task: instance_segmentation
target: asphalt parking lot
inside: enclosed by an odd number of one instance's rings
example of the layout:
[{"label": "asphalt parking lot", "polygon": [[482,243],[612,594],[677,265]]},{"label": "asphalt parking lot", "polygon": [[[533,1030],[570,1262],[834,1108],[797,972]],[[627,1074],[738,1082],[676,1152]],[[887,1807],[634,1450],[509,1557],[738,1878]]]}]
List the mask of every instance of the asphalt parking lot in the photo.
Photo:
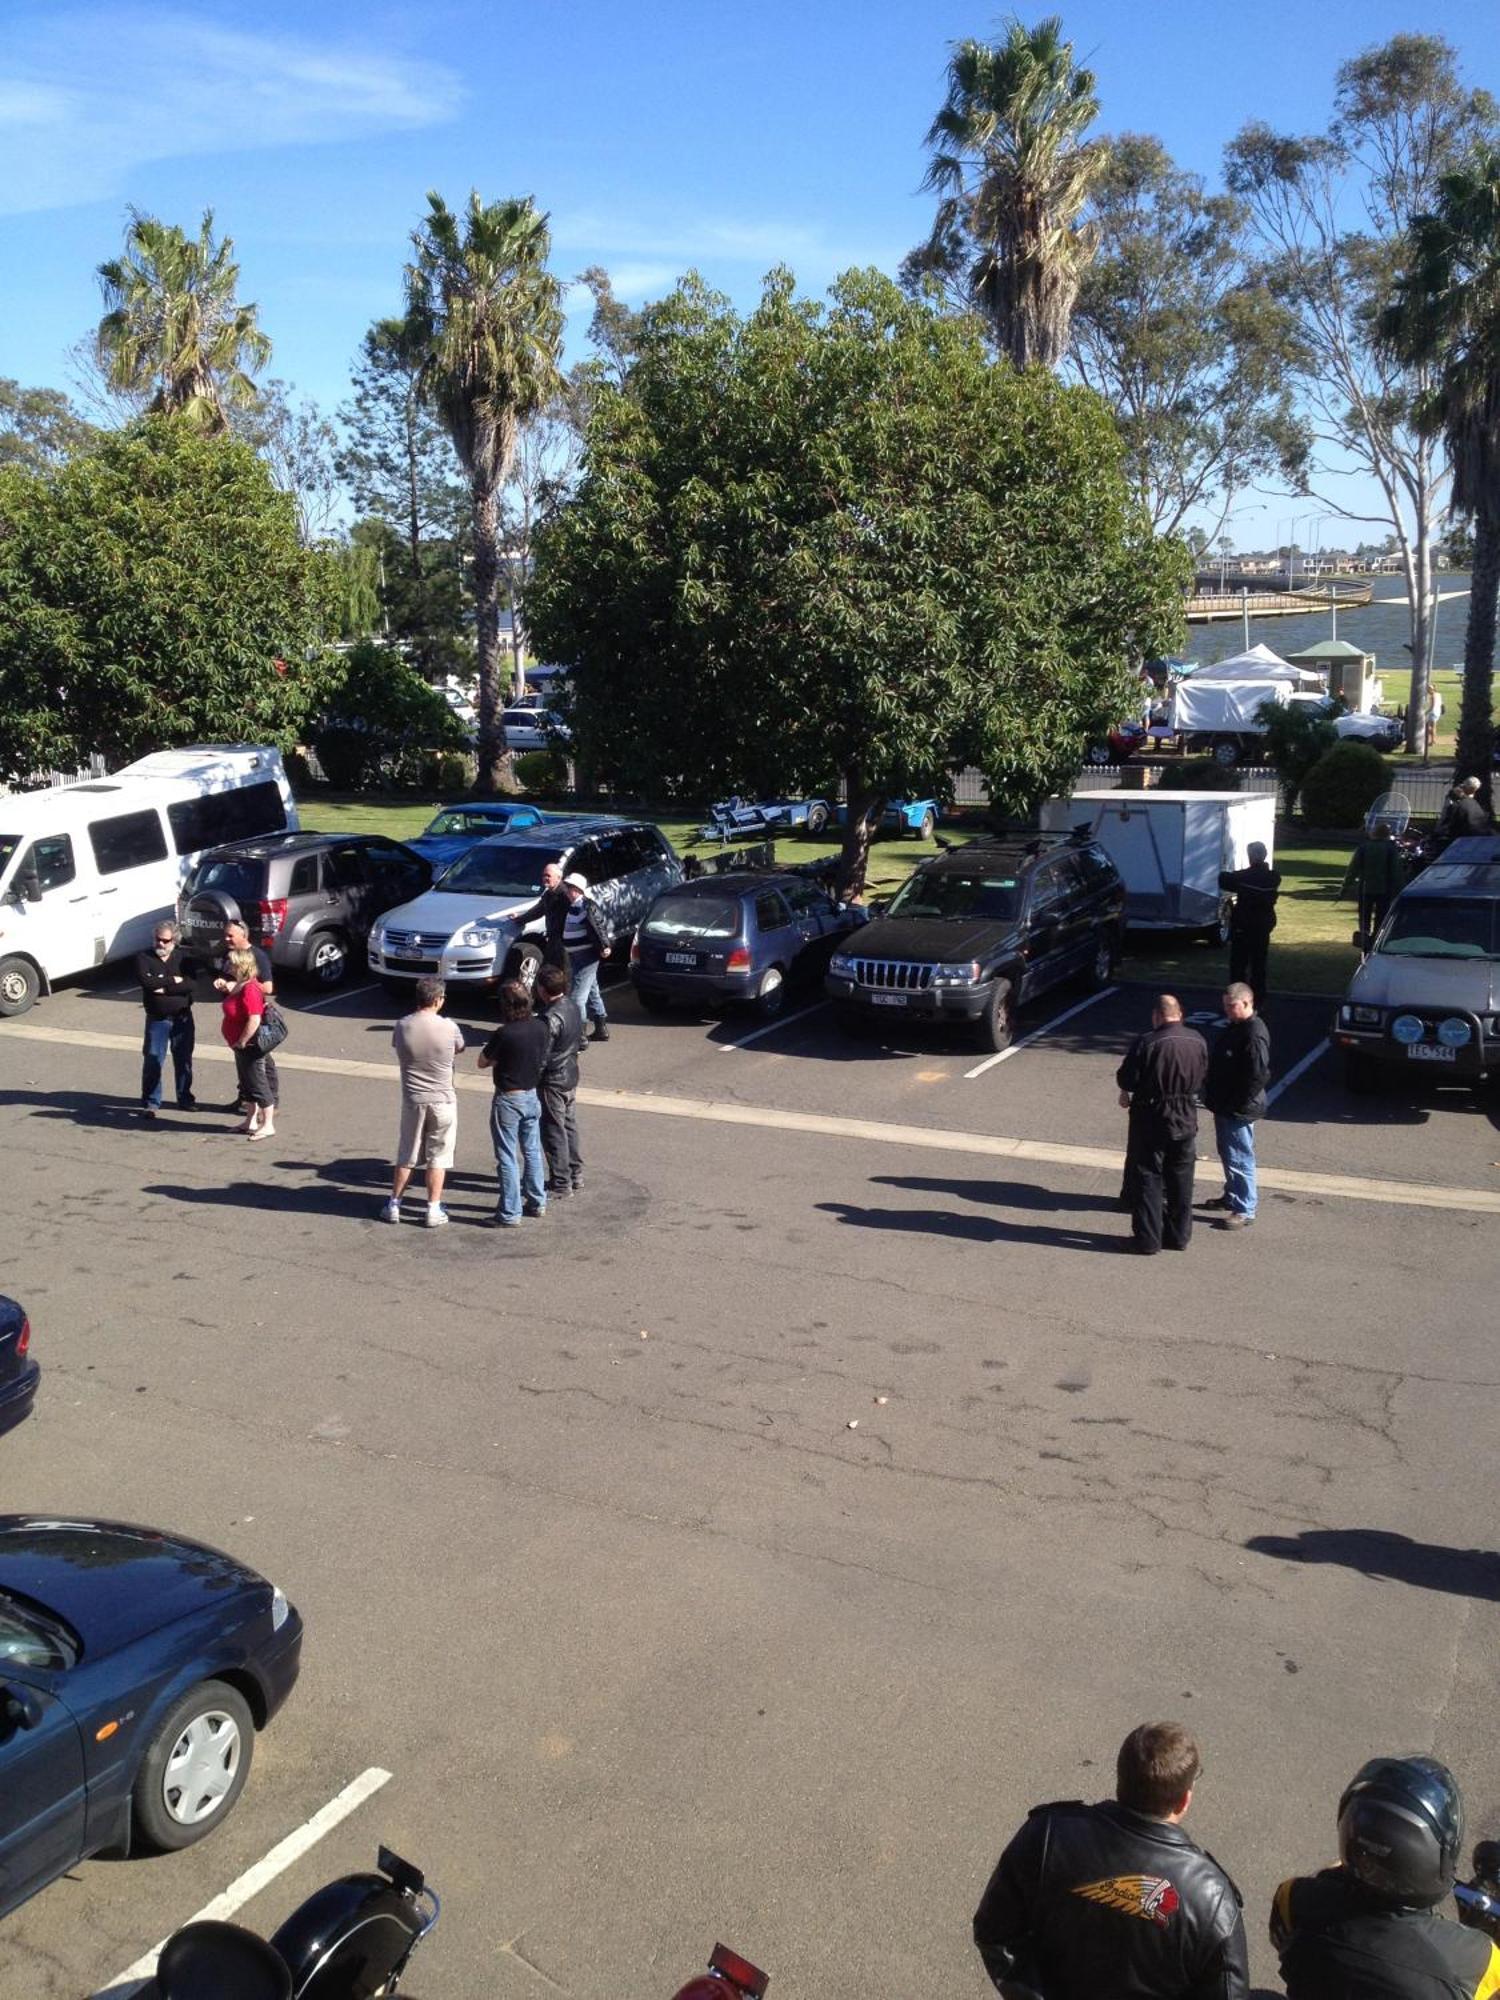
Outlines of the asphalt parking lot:
[{"label": "asphalt parking lot", "polygon": [[[1493,1101],[1429,1088],[1347,1100],[1327,1052],[1328,1002],[1271,1003],[1279,1096],[1260,1138],[1268,1201],[1249,1237],[1202,1232],[1184,1259],[1117,1260],[1115,1063],[1150,1002],[1142,988],[1051,996],[1001,1063],[955,1041],[844,1042],[815,1001],[776,1024],[645,1016],[614,986],[615,1037],[585,1062],[587,1193],[508,1241],[474,1226],[493,1204],[481,1091],[464,1091],[451,1231],[392,1230],[374,1219],[395,1128],[387,995],[358,987],[294,1014],[276,1142],[248,1148],[221,1114],[132,1118],[139,1006],[124,981],[103,975],[0,1028],[0,1128],[11,1164],[4,1278],[31,1310],[45,1378],[35,1418],[0,1443],[0,1506],[158,1521],[230,1547],[288,1588],[309,1625],[304,1673],[230,1822],[204,1846],[164,1860],[87,1863],[0,1930],[0,1990],[43,2000],[115,1991],[140,1956],[371,1771],[391,1776],[246,1900],[243,1919],[270,1927],[315,1884],[391,1843],[430,1870],[445,1915],[410,1990],[424,1996],[670,1994],[720,1935],[771,1969],[778,1995],[825,1994],[856,1978],[897,1994],[984,1992],[966,1922],[999,1843],[1030,1801],[1104,1789],[1116,1740],[1143,1713],[1184,1713],[1208,1748],[1196,1827],[1245,1887],[1258,1975],[1267,1895],[1280,1872],[1326,1860],[1338,1787],[1369,1750],[1436,1747],[1461,1772],[1477,1833],[1500,1820],[1500,1760],[1490,1694],[1499,1588],[1486,1438],[1496,1406],[1492,1286],[1500,1152]],[[223,1099],[231,1078],[202,1009],[200,1099]]]}]

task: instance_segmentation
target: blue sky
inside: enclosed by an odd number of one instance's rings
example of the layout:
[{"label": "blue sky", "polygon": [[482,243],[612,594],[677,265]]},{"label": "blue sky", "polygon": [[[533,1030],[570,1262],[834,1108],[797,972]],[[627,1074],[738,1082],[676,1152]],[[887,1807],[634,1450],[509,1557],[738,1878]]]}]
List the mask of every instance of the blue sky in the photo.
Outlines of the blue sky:
[{"label": "blue sky", "polygon": [[[948,42],[994,31],[1004,9],[934,0],[523,0],[426,0],[426,4],[92,4],[0,0],[0,374],[67,387],[67,351],[99,315],[94,266],[119,248],[128,203],[191,227],[207,205],[235,241],[243,283],[276,347],[272,370],[331,410],[346,392],[349,363],[370,320],[396,308],[408,235],[432,186],[456,205],[473,185],[487,198],[530,192],[552,216],[556,267],[564,276],[601,262],[632,300],[659,294],[689,265],[746,304],[767,267],[784,260],[811,291],[854,262],[892,268],[926,229],[921,138],[941,98]],[[1182,163],[1213,177],[1224,139],[1252,116],[1288,129],[1314,129],[1326,116],[1337,61],[1404,28],[1443,32],[1459,49],[1468,78],[1500,94],[1500,0],[1328,1],[1078,0],[1062,8],[1065,29],[1098,73],[1105,129],[1157,132]],[[582,300],[570,325],[577,346],[587,317]],[[1249,519],[1240,538],[1270,540]]]}]

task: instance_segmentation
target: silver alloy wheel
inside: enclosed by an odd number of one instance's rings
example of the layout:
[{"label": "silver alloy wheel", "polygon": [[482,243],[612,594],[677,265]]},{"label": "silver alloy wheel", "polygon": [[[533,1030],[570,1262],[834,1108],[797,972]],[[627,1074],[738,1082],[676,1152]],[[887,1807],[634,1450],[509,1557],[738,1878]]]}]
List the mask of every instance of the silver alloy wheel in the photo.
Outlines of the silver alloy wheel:
[{"label": "silver alloy wheel", "polygon": [[167,1814],[180,1825],[198,1825],[218,1812],[232,1789],[242,1754],[241,1732],[234,1716],[221,1709],[211,1709],[193,1718],[174,1743],[162,1776],[162,1800]]},{"label": "silver alloy wheel", "polygon": [[316,937],[308,961],[308,975],[320,983],[335,984],[341,980],[346,969],[347,955],[342,941],[336,934],[325,932]]},{"label": "silver alloy wheel", "polygon": [[0,1002],[11,1007],[20,1007],[28,998],[30,983],[24,971],[18,965],[10,965],[0,975]]}]

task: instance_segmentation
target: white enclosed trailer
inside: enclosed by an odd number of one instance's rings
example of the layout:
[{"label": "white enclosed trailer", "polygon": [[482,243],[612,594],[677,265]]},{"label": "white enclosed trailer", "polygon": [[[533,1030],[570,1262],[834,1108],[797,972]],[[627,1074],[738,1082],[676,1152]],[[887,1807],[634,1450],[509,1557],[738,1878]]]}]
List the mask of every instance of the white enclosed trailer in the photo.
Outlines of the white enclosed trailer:
[{"label": "white enclosed trailer", "polygon": [[1042,828],[1057,832],[1085,826],[1114,862],[1126,886],[1126,920],[1128,928],[1220,930],[1225,917],[1225,899],[1218,882],[1219,872],[1246,866],[1251,842],[1263,843],[1269,857],[1274,849],[1275,796],[1235,792],[1079,790],[1070,797],[1049,799],[1042,807]]}]

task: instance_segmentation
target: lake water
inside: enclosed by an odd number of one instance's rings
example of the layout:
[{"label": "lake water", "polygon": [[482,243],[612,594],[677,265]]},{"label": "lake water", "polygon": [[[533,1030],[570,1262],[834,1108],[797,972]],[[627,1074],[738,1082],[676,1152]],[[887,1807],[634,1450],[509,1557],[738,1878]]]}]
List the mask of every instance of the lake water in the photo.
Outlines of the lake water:
[{"label": "lake water", "polygon": [[[1337,615],[1337,637],[1375,655],[1378,668],[1392,671],[1408,669],[1409,610],[1403,602],[1407,586],[1399,575],[1373,578],[1374,601],[1360,609],[1341,608]],[[1327,610],[1303,615],[1250,620],[1250,644],[1263,643],[1284,658],[1332,636],[1333,615]],[[1440,669],[1461,661],[1468,606],[1468,575],[1457,572],[1443,572],[1438,585],[1444,601],[1438,605],[1435,662]],[[1240,652],[1244,646],[1242,621],[1237,617],[1230,621],[1190,625],[1183,655],[1206,666]],[[1464,592],[1450,599],[1448,592]]]}]

